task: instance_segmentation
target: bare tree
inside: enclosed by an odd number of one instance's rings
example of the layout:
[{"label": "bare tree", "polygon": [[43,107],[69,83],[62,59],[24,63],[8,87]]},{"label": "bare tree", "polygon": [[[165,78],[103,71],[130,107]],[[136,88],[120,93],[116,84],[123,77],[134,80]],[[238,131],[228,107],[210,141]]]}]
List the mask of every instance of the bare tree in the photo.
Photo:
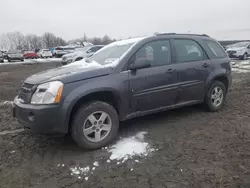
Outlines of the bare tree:
[{"label": "bare tree", "polygon": [[25,38],[23,34],[19,32],[15,32],[17,31],[13,32],[10,32],[6,34],[6,36],[8,39],[9,45],[9,49],[16,49],[21,50],[25,45]]},{"label": "bare tree", "polygon": [[45,44],[46,48],[54,47],[56,42],[56,36],[54,34],[47,32],[46,33],[45,32],[43,36],[42,36],[44,44]]},{"label": "bare tree", "polygon": [[9,39],[6,34],[2,34],[0,37],[0,49],[3,50],[8,50],[12,47],[11,46]]},{"label": "bare tree", "polygon": [[34,35],[28,35],[26,36],[25,37],[26,41],[28,48],[29,49],[33,49],[31,50],[38,49],[42,48],[42,38],[38,36]]}]

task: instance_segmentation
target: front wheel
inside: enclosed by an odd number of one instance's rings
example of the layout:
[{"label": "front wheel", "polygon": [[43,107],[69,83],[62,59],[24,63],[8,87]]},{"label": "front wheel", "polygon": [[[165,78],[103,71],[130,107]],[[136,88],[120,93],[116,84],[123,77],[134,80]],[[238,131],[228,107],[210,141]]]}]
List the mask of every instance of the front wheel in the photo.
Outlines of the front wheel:
[{"label": "front wheel", "polygon": [[246,53],[245,52],[241,59],[243,60],[247,60],[248,54]]},{"label": "front wheel", "polygon": [[73,119],[71,130],[71,134],[73,138],[78,145],[83,148],[92,149],[98,149],[107,145],[114,140],[117,134],[119,127],[119,121],[118,116],[116,111],[110,104],[100,101],[95,101],[82,106],[75,115]]},{"label": "front wheel", "polygon": [[222,82],[218,81],[214,81],[209,89],[204,102],[208,110],[208,111],[215,112],[220,110],[223,106],[225,102],[227,91],[226,92],[226,87]]}]

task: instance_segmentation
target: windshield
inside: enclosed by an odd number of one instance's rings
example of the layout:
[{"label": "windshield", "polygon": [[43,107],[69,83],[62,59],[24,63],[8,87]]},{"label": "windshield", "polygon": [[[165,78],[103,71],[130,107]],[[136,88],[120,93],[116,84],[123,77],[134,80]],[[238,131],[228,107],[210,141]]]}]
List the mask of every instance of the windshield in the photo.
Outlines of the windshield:
[{"label": "windshield", "polygon": [[90,59],[91,60],[93,60],[102,65],[108,64],[113,62],[115,60],[120,58],[134,43],[126,43],[128,44],[118,45],[114,45],[108,46],[99,51],[93,55]]},{"label": "windshield", "polygon": [[73,48],[64,48],[64,50],[76,50]]},{"label": "windshield", "polygon": [[83,48],[76,48],[75,51],[85,51],[90,47],[85,47]]},{"label": "windshield", "polygon": [[18,51],[12,50],[14,51],[10,51],[7,53],[12,54],[16,54],[21,52],[19,51]]},{"label": "windshield", "polygon": [[230,45],[230,47],[247,47],[250,43],[248,42],[241,42],[234,44]]}]

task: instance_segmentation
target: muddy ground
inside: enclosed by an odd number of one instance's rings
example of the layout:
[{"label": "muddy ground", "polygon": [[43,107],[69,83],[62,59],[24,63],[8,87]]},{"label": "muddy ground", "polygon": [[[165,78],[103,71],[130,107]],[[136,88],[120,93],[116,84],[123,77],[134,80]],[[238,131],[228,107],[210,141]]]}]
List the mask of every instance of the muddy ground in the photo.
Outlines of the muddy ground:
[{"label": "muddy ground", "polygon": [[[0,135],[0,188],[40,188],[69,187],[76,188],[80,187],[107,188],[131,188],[135,187],[148,188],[212,188],[216,187],[239,188],[250,188],[250,77],[250,73],[234,73],[233,91],[229,94],[227,102],[223,110],[217,113],[208,113],[199,106],[194,106],[144,117],[122,123],[118,138],[133,135],[140,131],[148,132],[145,141],[158,150],[153,152],[150,156],[143,158],[137,157],[140,163],[133,163],[131,159],[119,165],[114,161],[107,163],[110,154],[106,150],[86,151],[77,147],[69,137],[59,138],[47,138],[33,135],[27,131],[14,134]],[[42,64],[0,66],[0,100],[12,100],[17,93],[21,82],[28,76],[36,72],[58,66],[57,62]],[[14,130],[20,128],[17,122],[12,118],[10,105],[1,105],[0,110],[0,130]],[[70,174],[69,168],[73,166],[91,166],[95,161],[99,161],[99,167],[88,175],[88,180],[80,179]]]}]

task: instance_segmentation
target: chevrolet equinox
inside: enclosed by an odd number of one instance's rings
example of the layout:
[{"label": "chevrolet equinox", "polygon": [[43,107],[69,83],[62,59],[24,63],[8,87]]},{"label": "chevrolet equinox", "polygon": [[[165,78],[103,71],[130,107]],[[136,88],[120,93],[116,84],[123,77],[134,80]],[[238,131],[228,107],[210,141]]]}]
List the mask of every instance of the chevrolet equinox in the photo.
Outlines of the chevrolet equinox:
[{"label": "chevrolet equinox", "polygon": [[119,126],[119,122],[132,118],[162,111],[200,103],[203,103],[207,110],[213,112],[220,110],[224,103],[232,82],[230,58],[220,44],[215,40],[206,35],[166,33],[152,36],[128,39],[111,43],[95,53],[89,58],[64,66],[38,73],[27,78],[21,86],[19,95],[15,97],[13,107],[13,114],[23,126],[31,129],[34,133],[43,134],[65,134],[70,133],[75,142],[81,147],[91,149],[96,149],[107,145],[116,137]]}]

